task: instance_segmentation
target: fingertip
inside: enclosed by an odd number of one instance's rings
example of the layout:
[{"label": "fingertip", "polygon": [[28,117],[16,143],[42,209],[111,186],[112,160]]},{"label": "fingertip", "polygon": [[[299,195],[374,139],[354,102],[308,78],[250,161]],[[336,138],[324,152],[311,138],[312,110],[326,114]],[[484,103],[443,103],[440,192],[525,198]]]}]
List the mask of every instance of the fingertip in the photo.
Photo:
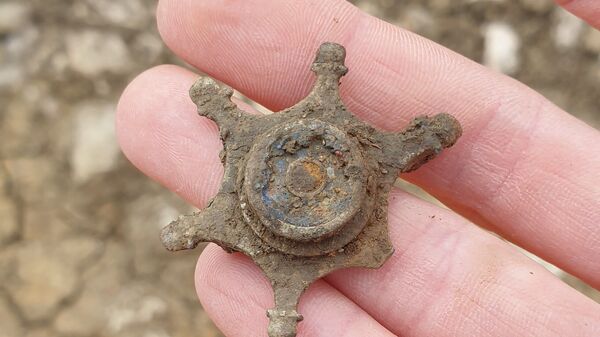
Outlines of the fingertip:
[{"label": "fingertip", "polygon": [[122,95],[118,104],[116,118],[116,128],[117,138],[123,152],[133,165],[150,177],[177,193],[190,202],[200,207],[216,193],[223,171],[218,155],[222,145],[219,139],[217,126],[211,121],[197,115],[195,106],[189,97],[189,88],[198,75],[180,67],[171,65],[161,65],[148,70],[137,76],[128,86]]},{"label": "fingertip", "polygon": [[[164,108],[163,103],[169,103],[168,97],[173,97],[180,98],[182,89],[188,87],[193,82],[195,75],[177,66],[171,65],[159,65],[143,72],[134,78],[128,85],[123,92],[118,102],[115,121],[118,141],[121,146],[123,151],[127,156],[135,154],[134,147],[135,149],[137,131],[144,130],[139,126],[146,126],[150,119],[151,115],[158,109]],[[193,103],[186,104],[185,100],[178,98],[177,103],[185,103],[181,106],[187,109],[193,109]]]},{"label": "fingertip", "polygon": [[203,307],[214,322],[226,335],[245,336],[267,336],[268,319],[266,315],[266,309],[273,306],[273,295],[268,281],[257,266],[248,258],[241,254],[229,254],[215,244],[209,244],[199,257],[195,273],[195,283],[197,295]]},{"label": "fingertip", "polygon": [[168,47],[172,47],[172,38],[177,35],[172,34],[172,27],[177,27],[181,30],[181,26],[174,24],[170,18],[169,14],[173,5],[177,5],[179,2],[184,3],[188,1],[183,0],[174,2],[170,1],[160,0],[157,5],[156,12],[157,29],[162,39]]}]

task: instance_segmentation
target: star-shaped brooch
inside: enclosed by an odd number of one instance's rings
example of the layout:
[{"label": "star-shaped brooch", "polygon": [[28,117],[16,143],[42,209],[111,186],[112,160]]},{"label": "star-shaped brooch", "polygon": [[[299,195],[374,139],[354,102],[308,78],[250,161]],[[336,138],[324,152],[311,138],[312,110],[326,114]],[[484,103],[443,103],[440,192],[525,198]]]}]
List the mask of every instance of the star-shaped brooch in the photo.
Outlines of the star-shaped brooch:
[{"label": "star-shaped brooch", "polygon": [[307,97],[295,105],[278,113],[266,115],[252,115],[239,110],[231,100],[232,89],[217,84],[212,78],[202,77],[190,88],[190,96],[197,106],[199,115],[209,118],[218,124],[224,148],[220,156],[225,168],[221,189],[204,210],[194,214],[182,216],[164,228],[160,238],[168,250],[194,249],[199,242],[215,242],[229,252],[240,252],[250,257],[263,271],[272,283],[275,299],[275,308],[267,311],[270,322],[268,330],[270,337],[295,337],[297,322],[303,319],[296,309],[300,296],[311,283],[337,269],[352,267],[378,268],[394,253],[387,229],[387,196],[399,174],[414,170],[456,142],[462,133],[459,121],[447,114],[439,114],[432,117],[416,117],[403,132],[383,132],[364,123],[347,110],[339,95],[339,79],[347,73],[344,47],[334,43],[325,43],[320,46],[311,69],[317,76],[315,86]]}]

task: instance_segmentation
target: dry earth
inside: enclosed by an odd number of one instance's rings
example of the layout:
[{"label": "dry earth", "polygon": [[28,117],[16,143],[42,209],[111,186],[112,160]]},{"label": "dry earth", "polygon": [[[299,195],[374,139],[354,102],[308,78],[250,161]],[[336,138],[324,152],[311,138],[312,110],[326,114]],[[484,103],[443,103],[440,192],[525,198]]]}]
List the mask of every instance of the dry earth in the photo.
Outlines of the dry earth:
[{"label": "dry earth", "polygon": [[[155,0],[1,0],[0,5],[0,264],[0,337],[115,336],[220,336],[198,304],[193,287],[193,271],[199,251],[175,254],[165,253],[158,239],[159,229],[178,214],[190,210],[183,202],[136,171],[120,154],[114,136],[113,120],[116,101],[124,87],[136,74],[153,65],[179,62],[163,45],[156,31],[153,15]],[[546,0],[494,1],[459,0],[380,0],[376,1],[354,1],[364,10],[430,38],[470,58],[513,76],[538,90],[563,108],[596,127],[600,127],[600,34]],[[575,287],[598,300],[598,294],[570,276],[555,270],[558,275]]]}]

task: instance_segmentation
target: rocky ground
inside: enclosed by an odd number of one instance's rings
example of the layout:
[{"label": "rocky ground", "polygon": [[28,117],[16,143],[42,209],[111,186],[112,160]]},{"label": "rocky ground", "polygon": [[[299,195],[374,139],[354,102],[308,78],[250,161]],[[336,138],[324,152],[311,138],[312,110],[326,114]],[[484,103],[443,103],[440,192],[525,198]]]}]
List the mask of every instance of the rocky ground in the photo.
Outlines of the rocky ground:
[{"label": "rocky ground", "polygon": [[[0,337],[101,336],[220,336],[198,304],[193,287],[193,271],[198,251],[174,254],[166,253],[158,241],[158,230],[181,212],[189,211],[189,206],[136,171],[120,154],[114,136],[113,120],[116,101],[123,88],[136,74],[153,65],[179,62],[163,45],[156,31],[153,16],[155,0],[0,0],[0,251]],[[538,90],[562,107],[594,126],[600,128],[600,34],[554,6],[550,0],[491,1],[459,0],[354,1],[366,11],[430,38],[469,57],[515,77]],[[598,294],[570,276],[556,271],[565,281],[598,300]]]}]

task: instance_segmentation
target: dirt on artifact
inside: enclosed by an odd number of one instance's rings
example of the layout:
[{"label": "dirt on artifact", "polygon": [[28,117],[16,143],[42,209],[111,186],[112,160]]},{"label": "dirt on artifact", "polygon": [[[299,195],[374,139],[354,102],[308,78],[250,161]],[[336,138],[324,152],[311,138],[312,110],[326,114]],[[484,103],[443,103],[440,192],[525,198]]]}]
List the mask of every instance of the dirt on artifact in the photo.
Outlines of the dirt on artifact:
[{"label": "dirt on artifact", "polygon": [[377,130],[361,121],[345,108],[339,93],[339,79],[348,72],[345,62],[346,52],[344,47],[336,43],[324,42],[318,49],[311,68],[316,74],[315,84],[308,96],[293,106],[275,114],[256,115],[243,113],[231,100],[233,91],[206,77],[200,77],[190,89],[191,100],[196,103],[199,115],[208,117],[219,125],[225,153],[221,156],[225,169],[221,189],[204,210],[194,214],[180,217],[162,230],[161,239],[167,250],[194,249],[199,242],[213,241],[229,252],[242,252],[253,260],[263,271],[273,286],[275,308],[268,310],[270,321],[268,331],[270,337],[296,337],[296,325],[303,317],[296,311],[300,296],[314,281],[338,269],[353,267],[378,268],[391,256],[394,250],[388,235],[387,204],[388,194],[400,173],[414,170],[441,153],[443,149],[452,146],[462,134],[460,123],[447,113],[428,117],[417,117],[402,132],[386,132]]}]

